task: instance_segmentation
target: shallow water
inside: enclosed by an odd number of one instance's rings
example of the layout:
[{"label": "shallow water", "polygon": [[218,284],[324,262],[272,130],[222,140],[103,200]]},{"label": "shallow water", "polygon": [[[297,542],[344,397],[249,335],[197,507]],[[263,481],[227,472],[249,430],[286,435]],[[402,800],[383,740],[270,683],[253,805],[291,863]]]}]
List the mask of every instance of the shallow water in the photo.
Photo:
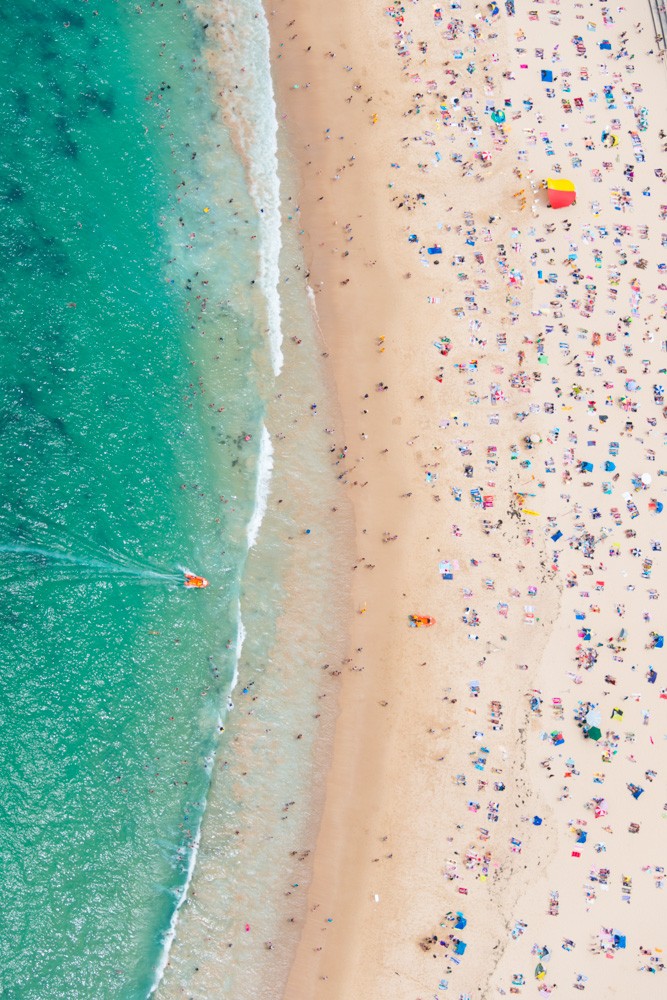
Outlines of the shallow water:
[{"label": "shallow water", "polygon": [[[265,516],[248,560],[242,586],[242,612],[246,635],[231,715],[219,749],[203,825],[197,864],[158,995],[163,1000],[185,996],[198,1000],[224,996],[242,1000],[269,1000],[282,995],[303,913],[309,876],[309,854],[314,846],[335,716],[338,681],[323,671],[324,664],[339,664],[347,641],[338,624],[348,616],[350,598],[343,572],[352,531],[351,513],[334,472],[330,447],[340,439],[340,414],[330,390],[323,345],[308,293],[300,245],[296,179],[291,170],[290,151],[278,146],[280,238],[268,224],[274,247],[280,244],[279,309],[283,331],[282,370],[265,418],[271,436],[273,471]],[[233,5],[202,6],[200,16],[210,22],[208,58],[236,146],[242,151],[253,191],[275,200],[277,187],[267,175],[251,183],[258,170],[269,171],[271,158],[256,158],[271,142],[258,143],[256,136],[271,136],[276,124],[265,117],[274,113],[263,9],[255,0],[235,0]],[[336,437],[325,434],[325,427],[337,427]]]},{"label": "shallow water", "polygon": [[[242,1000],[270,1000],[282,994],[304,910],[310,871],[309,856],[314,847],[337,706],[338,680],[322,670],[324,665],[339,665],[348,639],[339,624],[350,616],[349,580],[344,577],[352,527],[347,501],[332,469],[325,426],[340,426],[336,403],[329,395],[320,356],[322,348],[302,288],[282,293],[284,322],[303,339],[298,347],[286,344],[281,398],[270,405],[266,420],[274,434],[275,456],[267,514],[247,564],[242,586],[242,612],[246,633],[233,706],[218,753],[204,821],[197,866],[158,997],[163,1000],[185,996],[198,1000],[224,996]],[[288,275],[299,258],[294,239],[287,233],[282,272]],[[318,403],[318,415],[311,416],[310,402]]]}]

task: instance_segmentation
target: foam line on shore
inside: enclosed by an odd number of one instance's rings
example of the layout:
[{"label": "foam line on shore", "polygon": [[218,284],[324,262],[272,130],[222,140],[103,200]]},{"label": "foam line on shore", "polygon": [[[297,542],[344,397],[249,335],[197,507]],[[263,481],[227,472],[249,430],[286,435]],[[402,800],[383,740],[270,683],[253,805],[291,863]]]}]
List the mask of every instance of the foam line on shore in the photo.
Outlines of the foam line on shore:
[{"label": "foam line on shore", "polygon": [[259,452],[258,456],[255,501],[254,508],[247,526],[247,537],[249,549],[255,546],[267,508],[270,491],[270,484],[273,468],[273,459],[274,451],[269,432],[263,423],[261,431]]},{"label": "foam line on shore", "polygon": [[[177,900],[176,906],[172,914],[169,925],[163,936],[162,950],[156,966],[153,982],[147,996],[154,996],[162,980],[169,961],[170,952],[174,941],[181,908],[187,898],[190,885],[195,869],[201,838],[201,825],[207,808],[208,792],[204,798],[197,828],[197,833],[188,848],[184,847],[180,850],[188,849],[189,855],[186,877],[183,884],[174,894]],[[241,605],[239,599],[237,619],[238,623],[235,651],[234,673],[231,680],[224,714],[218,715],[217,726],[221,731],[227,713],[233,709],[231,694],[237,685],[239,676],[239,664],[246,636],[246,632],[241,615]]]},{"label": "foam line on shore", "polygon": [[157,963],[153,981],[147,996],[153,996],[158,989],[168,963],[171,949],[175,936],[181,907],[187,898],[189,888],[195,868],[200,842],[201,823],[206,810],[206,799],[199,820],[197,833],[189,848],[189,857],[185,882],[175,894],[177,901],[176,906],[172,914],[169,926],[163,936],[162,951]]},{"label": "foam line on shore", "polygon": [[[238,668],[243,647],[247,633],[241,617],[241,606],[239,600],[238,607],[238,624],[236,644],[236,654],[234,671],[230,687],[230,695],[235,688],[238,682],[239,672]],[[232,707],[230,701],[230,707]]]},{"label": "foam line on shore", "polygon": [[282,244],[280,202],[280,181],[278,169],[277,142],[278,125],[276,104],[270,66],[270,40],[267,19],[262,5],[258,4],[258,14],[256,20],[260,35],[259,46],[255,48],[264,71],[256,76],[257,90],[261,87],[263,94],[255,94],[253,104],[255,109],[265,109],[252,133],[253,147],[249,158],[250,170],[250,192],[258,211],[262,233],[259,254],[259,271],[260,283],[266,302],[269,345],[274,375],[279,375],[283,365],[279,260]]}]

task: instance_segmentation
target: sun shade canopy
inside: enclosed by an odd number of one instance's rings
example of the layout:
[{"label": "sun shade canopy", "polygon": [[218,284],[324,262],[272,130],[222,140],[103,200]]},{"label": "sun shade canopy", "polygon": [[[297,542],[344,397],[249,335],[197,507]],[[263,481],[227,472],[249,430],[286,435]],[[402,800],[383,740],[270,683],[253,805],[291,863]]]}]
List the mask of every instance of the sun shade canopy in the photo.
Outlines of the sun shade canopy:
[{"label": "sun shade canopy", "polygon": [[547,187],[550,206],[555,209],[568,207],[576,201],[576,190],[574,184],[569,180],[549,178],[547,181]]}]

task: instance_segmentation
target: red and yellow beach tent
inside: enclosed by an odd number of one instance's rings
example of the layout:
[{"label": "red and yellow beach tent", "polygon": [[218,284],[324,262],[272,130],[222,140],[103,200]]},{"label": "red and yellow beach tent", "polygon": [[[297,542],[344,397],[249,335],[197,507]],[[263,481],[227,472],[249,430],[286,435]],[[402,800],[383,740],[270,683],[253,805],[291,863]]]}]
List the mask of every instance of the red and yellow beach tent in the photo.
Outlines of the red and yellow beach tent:
[{"label": "red and yellow beach tent", "polygon": [[555,209],[568,207],[576,202],[576,191],[574,183],[568,180],[549,178],[547,181],[547,189],[550,206]]}]

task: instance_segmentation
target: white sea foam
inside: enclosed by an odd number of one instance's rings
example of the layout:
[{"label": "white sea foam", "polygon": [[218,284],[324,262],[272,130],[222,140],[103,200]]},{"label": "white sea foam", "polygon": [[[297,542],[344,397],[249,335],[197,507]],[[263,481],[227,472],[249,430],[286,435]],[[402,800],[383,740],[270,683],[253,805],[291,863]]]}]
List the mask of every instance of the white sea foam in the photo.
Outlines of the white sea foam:
[{"label": "white sea foam", "polygon": [[311,285],[309,283],[306,287],[307,296],[311,310],[312,315],[316,326],[321,338],[324,340],[323,333],[320,322],[316,299],[314,291]]},{"label": "white sea foam", "polygon": [[273,468],[273,457],[274,451],[270,436],[266,427],[262,424],[259,452],[257,462],[257,476],[254,508],[247,527],[247,533],[248,547],[251,548],[256,544],[263,519],[266,512],[270,490],[270,484]]},{"label": "white sea foam", "polygon": [[270,41],[268,24],[263,5],[259,2],[256,23],[259,36],[254,51],[262,70],[255,76],[255,92],[253,104],[257,116],[256,127],[252,132],[252,148],[249,152],[250,191],[260,216],[261,233],[259,253],[259,282],[266,301],[269,346],[274,374],[279,375],[283,365],[279,260],[282,242],[280,199],[280,183],[278,171],[277,112],[270,68]]},{"label": "white sea foam", "polygon": [[236,646],[236,654],[234,672],[230,686],[230,694],[237,685],[239,674],[238,667],[245,639],[247,634],[241,616],[241,606],[239,599],[238,608],[238,622]]},{"label": "white sea foam", "polygon": [[220,93],[233,93],[233,99],[224,105],[226,120],[232,127],[232,136],[242,153],[247,174],[249,192],[258,214],[259,224],[257,286],[263,294],[266,311],[266,331],[273,372],[277,377],[283,365],[279,258],[282,244],[280,194],[280,181],[278,171],[278,123],[270,59],[270,40],[268,22],[261,0],[219,0],[214,4],[208,1],[198,6],[199,16],[206,19],[209,29],[206,36],[215,47],[211,49],[211,63],[221,85]]},{"label": "white sea foam", "polygon": [[[175,936],[180,910],[187,897],[189,887],[195,868],[200,841],[201,816],[196,836],[188,850],[188,864],[185,882],[179,889],[177,896],[177,903],[171,918],[169,926],[163,937],[162,946],[162,951],[157,964],[152,984],[148,995],[152,996],[156,991],[162,979],[169,960],[169,955]],[[206,802],[204,802],[204,808],[202,812],[202,817],[205,810]]]},{"label": "white sea foam", "polygon": [[[196,836],[188,848],[188,863],[185,881],[176,894],[177,902],[168,928],[164,934],[162,942],[162,950],[156,966],[152,984],[148,995],[152,996],[158,988],[162,979],[169,960],[169,955],[175,936],[181,908],[186,899],[195,868],[200,842],[201,823],[206,810],[208,794],[205,795],[201,812]],[[241,619],[241,604],[239,599],[238,604],[238,622],[235,652],[234,672],[231,681],[225,715],[218,716],[218,728],[222,727],[227,712],[233,708],[231,701],[231,693],[237,685],[239,676],[238,668],[246,635],[246,630]]]}]

